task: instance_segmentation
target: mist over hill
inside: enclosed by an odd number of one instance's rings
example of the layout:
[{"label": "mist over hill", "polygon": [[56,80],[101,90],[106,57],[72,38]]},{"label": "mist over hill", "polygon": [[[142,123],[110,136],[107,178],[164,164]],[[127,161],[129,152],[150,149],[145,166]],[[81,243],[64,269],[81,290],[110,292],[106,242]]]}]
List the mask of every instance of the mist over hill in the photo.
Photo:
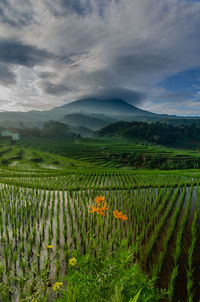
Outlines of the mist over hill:
[{"label": "mist over hill", "polygon": [[[21,122],[28,126],[33,125],[42,126],[45,121],[52,120],[70,122],[74,127],[75,123],[78,126],[86,126],[84,123],[86,122],[92,125],[91,129],[105,126],[105,125],[118,120],[130,120],[145,117],[155,117],[158,115],[147,111],[142,110],[136,107],[131,105],[120,99],[95,99],[92,98],[88,99],[83,99],[79,100],[66,104],[62,106],[56,107],[50,110],[40,111],[16,112],[0,112],[0,126],[17,126]],[[82,119],[83,124],[79,124]]]},{"label": "mist over hill", "polygon": [[181,118],[177,116],[157,114],[137,108],[137,107],[130,104],[121,99],[116,99],[110,98],[106,99],[91,98],[81,99],[49,110],[41,111],[15,112],[0,112],[0,127],[8,127],[12,126],[20,128],[23,126],[28,127],[36,126],[41,128],[46,121],[52,120],[62,122],[76,129],[84,129],[84,134],[86,129],[90,131],[95,131],[114,122],[125,121],[131,122],[136,121],[148,122],[163,121],[168,121],[171,123],[177,123],[186,121],[195,120],[191,118]]},{"label": "mist over hill", "polygon": [[84,125],[84,127],[94,130],[96,130],[105,126],[112,122],[112,119],[109,121],[104,120],[103,117],[101,118],[93,116],[86,115],[78,113],[75,113],[71,114],[66,114],[61,122],[66,123],[72,126],[76,126],[79,127]]}]

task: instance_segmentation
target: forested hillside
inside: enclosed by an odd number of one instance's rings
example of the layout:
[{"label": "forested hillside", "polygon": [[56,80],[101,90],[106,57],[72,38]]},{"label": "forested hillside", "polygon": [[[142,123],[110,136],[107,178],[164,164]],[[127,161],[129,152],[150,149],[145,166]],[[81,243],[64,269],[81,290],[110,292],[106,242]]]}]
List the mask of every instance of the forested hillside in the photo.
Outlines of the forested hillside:
[{"label": "forested hillside", "polygon": [[173,125],[165,123],[155,122],[156,123],[134,122],[121,122],[117,122],[109,125],[101,129],[96,133],[100,136],[117,137],[129,139],[134,139],[136,138],[145,140],[163,145],[170,146],[183,146],[191,148],[196,148],[200,143],[200,122],[193,123],[190,125],[181,124],[177,125]]}]

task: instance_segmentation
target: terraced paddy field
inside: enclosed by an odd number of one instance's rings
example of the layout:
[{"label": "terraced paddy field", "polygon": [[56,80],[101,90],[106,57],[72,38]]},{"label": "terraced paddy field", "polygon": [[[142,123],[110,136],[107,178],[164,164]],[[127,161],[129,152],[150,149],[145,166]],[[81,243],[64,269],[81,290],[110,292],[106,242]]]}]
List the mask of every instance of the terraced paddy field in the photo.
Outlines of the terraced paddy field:
[{"label": "terraced paddy field", "polygon": [[190,167],[193,168],[198,167],[195,162],[196,160],[200,161],[199,152],[195,150],[188,150],[169,148],[157,145],[152,145],[148,143],[123,141],[108,139],[82,139],[69,142],[62,140],[39,138],[35,138],[31,139],[23,139],[20,145],[30,148],[47,152],[51,152],[57,155],[59,155],[84,162],[96,167],[119,168],[133,168],[135,164],[134,160],[132,161],[126,160],[130,156],[138,155],[143,159],[139,166],[141,168],[145,168],[147,162],[153,158],[164,162],[174,162],[174,165],[179,169],[185,168],[182,166],[184,162],[191,162]]},{"label": "terraced paddy field", "polygon": [[[200,244],[199,183],[200,171],[137,171],[113,169],[64,169],[60,170],[42,169],[21,170],[1,167],[0,173],[0,301],[45,301],[42,296],[50,301],[54,295],[51,285],[58,281],[63,280],[69,268],[69,260],[77,250],[82,256],[91,253],[96,258],[102,251],[102,247],[107,244],[106,254],[116,250],[120,242],[124,242],[127,250],[133,250],[130,261],[133,265],[136,261],[142,269],[149,274],[149,278],[156,278],[156,286],[160,289],[167,289],[163,301],[200,301],[200,267],[199,248]],[[100,209],[95,202],[96,196],[104,196],[105,200],[102,204],[102,215],[98,215],[94,209]],[[116,219],[116,210],[123,211],[125,219]],[[141,293],[138,301],[145,301]]]},{"label": "terraced paddy field", "polygon": [[196,169],[200,168],[200,155],[198,151],[194,150],[187,150],[168,148],[157,145],[151,145],[147,143],[118,141],[102,139],[77,139],[69,141],[60,139],[46,138],[41,137],[37,138],[24,138],[15,145],[12,145],[10,141],[0,140],[0,164],[5,167],[19,169],[40,169],[49,168],[53,169],[86,168],[91,168],[126,169],[165,169]]}]

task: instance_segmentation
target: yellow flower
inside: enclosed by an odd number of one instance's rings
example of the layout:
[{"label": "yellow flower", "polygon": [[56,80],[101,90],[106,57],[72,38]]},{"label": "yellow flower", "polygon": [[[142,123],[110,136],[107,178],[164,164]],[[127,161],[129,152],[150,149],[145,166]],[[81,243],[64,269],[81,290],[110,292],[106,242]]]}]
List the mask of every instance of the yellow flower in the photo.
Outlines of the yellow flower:
[{"label": "yellow flower", "polygon": [[54,283],[52,287],[53,291],[57,291],[58,290],[62,287],[63,287],[63,282],[57,282],[55,283]]},{"label": "yellow flower", "polygon": [[48,245],[47,247],[48,249],[52,249],[54,247],[52,245]]},{"label": "yellow flower", "polygon": [[74,258],[69,259],[69,265],[74,266],[76,265],[77,261],[77,260],[74,256]]}]

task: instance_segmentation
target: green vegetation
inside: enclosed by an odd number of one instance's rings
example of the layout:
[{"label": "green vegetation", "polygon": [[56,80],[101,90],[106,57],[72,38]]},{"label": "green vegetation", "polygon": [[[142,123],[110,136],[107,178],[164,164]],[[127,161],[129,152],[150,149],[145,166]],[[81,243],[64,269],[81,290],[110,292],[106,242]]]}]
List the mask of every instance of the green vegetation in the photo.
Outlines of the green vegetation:
[{"label": "green vegetation", "polygon": [[124,302],[149,301],[156,302],[164,295],[159,293],[159,291],[155,289],[155,282],[144,274],[136,263],[130,264],[130,259],[132,259],[131,251],[124,248],[125,241],[118,245],[118,249],[110,255],[104,258],[100,255],[93,257],[89,254],[76,259],[78,259],[77,264],[73,267],[69,267],[67,279],[67,290],[63,289],[61,294],[62,298],[55,300],[62,302],[84,302],[89,301],[93,302],[98,301]]},{"label": "green vegetation", "polygon": [[[38,161],[37,167],[42,167],[50,165],[48,158],[51,153],[51,158],[60,156],[60,166],[56,168],[69,167],[69,161],[73,165],[80,166],[80,167],[84,166],[100,168],[149,169],[159,169],[163,170],[178,169],[196,169],[200,168],[200,158],[199,151],[178,149],[165,147],[159,145],[146,143],[139,140],[134,142],[109,139],[83,139],[79,136],[56,138],[43,136],[35,137],[32,133],[37,133],[36,129],[32,129],[30,134],[26,128],[26,136],[15,145],[13,145],[9,142],[4,140],[0,140],[0,152],[1,160],[6,160],[3,164],[8,166],[13,165],[12,160],[14,164],[23,168],[28,168],[31,156],[27,156],[28,149],[33,152],[37,153],[39,158],[43,157],[43,164],[40,165]],[[17,158],[19,153],[23,149],[25,154],[21,158]],[[23,159],[28,159],[25,167],[23,163]],[[68,165],[61,165],[67,161],[68,161]],[[40,155],[41,150],[43,154]],[[57,160],[53,160],[55,163]]]},{"label": "green vegetation", "polygon": [[[98,160],[92,152],[99,154],[121,150],[124,143],[101,140],[60,141],[47,139],[25,139],[18,144],[12,145],[8,142],[1,142],[0,151],[1,160],[0,177],[0,301],[28,301],[36,302],[50,301],[107,302],[160,301],[162,295],[167,301],[191,301],[200,299],[198,288],[200,263],[197,251],[199,230],[199,170],[133,170],[122,165],[120,169],[113,164],[110,168],[98,166]],[[138,147],[145,150],[145,146],[130,143],[126,145],[127,150]],[[87,149],[89,153],[87,159],[83,159]],[[79,157],[76,150],[75,146],[79,147]],[[147,146],[146,151],[151,148],[154,146]]]},{"label": "green vegetation", "polygon": [[[177,220],[184,202],[186,191],[186,186],[185,186],[179,201],[171,219],[171,224],[167,231],[167,233],[164,239],[163,248],[159,255],[158,262],[153,269],[153,272],[155,277],[159,275],[161,272],[164,259],[167,253],[169,243],[171,239],[174,232],[175,228],[177,224]],[[175,198],[177,198],[177,195],[175,195]]]},{"label": "green vegetation", "polygon": [[81,139],[77,138],[72,141],[69,140],[49,139],[42,137],[38,138],[24,138],[20,143],[21,145],[35,150],[49,152],[83,162],[88,162],[92,167],[111,168],[130,168],[134,169],[138,168],[149,169],[162,169],[166,170],[173,169],[198,169],[200,164],[200,157],[198,151],[190,150],[184,150],[164,147],[147,143],[141,143],[141,141],[132,142],[107,139]]},{"label": "green vegetation", "polygon": [[186,124],[182,123],[182,124],[175,125],[168,123],[156,122],[152,123],[138,122],[125,122],[117,122],[109,125],[105,127],[97,132],[99,136],[117,137],[129,139],[143,139],[150,142],[154,142],[162,145],[179,147],[182,146],[190,148],[196,148],[199,144],[200,139],[200,135],[199,128],[200,130],[200,125],[199,121],[195,122],[195,121],[191,124]]},{"label": "green vegetation", "polygon": [[2,166],[8,168],[21,170],[22,169],[34,170],[35,169],[39,170],[40,169],[44,170],[45,168],[50,169],[62,170],[62,169],[78,167],[81,168],[91,167],[91,164],[77,159],[69,158],[47,152],[45,152],[34,147],[30,148],[25,147],[24,145],[20,143],[13,145],[8,141],[4,140],[0,140],[0,162]]},{"label": "green vegetation", "polygon": [[[169,242],[178,226],[177,244],[174,253],[174,267],[170,273],[169,292],[170,300],[176,294],[174,290],[178,269],[178,265],[182,238],[191,205],[192,197],[195,193],[193,184],[197,184],[200,172],[195,171],[183,172],[139,171],[113,171],[89,170],[85,172],[78,170],[53,170],[43,169],[26,171],[1,168],[1,196],[0,227],[1,253],[1,289],[5,301],[15,294],[19,296],[21,300],[30,297],[40,300],[42,295],[47,298],[53,295],[52,285],[56,282],[63,282],[65,299],[71,299],[69,295],[77,296],[78,301],[87,301],[85,296],[90,294],[95,300],[106,301],[107,296],[129,302],[142,288],[138,301],[144,301],[148,297],[152,297],[152,301],[156,301],[160,294],[155,288],[155,278],[162,278],[161,270],[167,258]],[[109,211],[106,212],[106,217],[100,217],[95,213],[89,213],[90,206],[97,195],[105,196]],[[120,221],[111,214],[117,209],[121,209],[123,213],[128,214],[128,221]],[[75,256],[78,262],[76,268],[69,269],[68,260]],[[140,259],[144,270],[151,273],[154,278],[149,280],[139,269]],[[182,204],[186,197],[186,186],[191,185],[187,205]],[[94,280],[102,278],[102,283],[95,283],[83,278],[82,273]],[[47,290],[45,283],[51,283],[51,289]],[[185,212],[182,219],[179,214],[181,210]],[[163,243],[158,246],[159,239],[163,237]],[[66,289],[65,278],[70,285]],[[156,267],[158,262],[157,271],[148,268]],[[166,227],[166,236],[162,234]],[[158,252],[155,258],[155,251],[158,247]],[[180,196],[181,187],[184,188]],[[176,222],[181,218],[181,223]],[[53,190],[42,190],[44,188]],[[190,264],[189,269],[193,270]]]},{"label": "green vegetation", "polygon": [[41,135],[45,137],[50,137],[65,138],[73,138],[73,135],[70,130],[68,126],[67,125],[60,122],[52,121],[48,121],[50,122],[46,122],[43,127],[41,133]]},{"label": "green vegetation", "polygon": [[194,284],[193,275],[193,260],[194,252],[197,240],[197,230],[198,224],[199,206],[199,187],[198,185],[196,197],[196,201],[195,208],[196,206],[194,217],[192,223],[191,229],[191,233],[192,237],[190,246],[188,252],[188,260],[187,279],[187,285],[188,301],[191,302],[192,302],[194,297],[193,288]]}]

